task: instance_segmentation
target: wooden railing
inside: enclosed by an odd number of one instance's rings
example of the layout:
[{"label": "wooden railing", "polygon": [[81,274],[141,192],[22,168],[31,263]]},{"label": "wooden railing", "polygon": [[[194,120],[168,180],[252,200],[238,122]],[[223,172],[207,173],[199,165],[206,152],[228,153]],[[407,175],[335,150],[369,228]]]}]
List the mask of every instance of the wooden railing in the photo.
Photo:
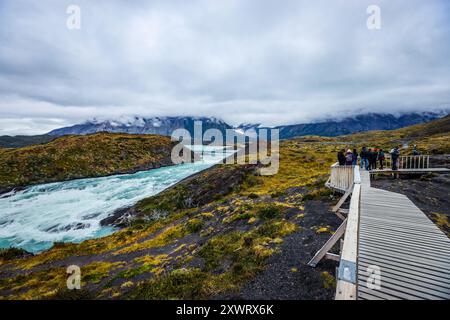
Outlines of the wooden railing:
[{"label": "wooden railing", "polygon": [[[428,155],[418,155],[416,156],[400,156],[397,161],[398,161],[398,169],[428,169],[430,166],[430,156]],[[385,167],[387,168],[391,168],[392,166],[392,160],[390,155],[386,155],[385,164],[386,162]]]},{"label": "wooden railing", "polygon": [[[332,210],[340,217],[343,221],[336,231],[324,245],[313,257],[308,263],[309,266],[314,267],[324,258],[339,261],[339,267],[337,279],[336,294],[335,298],[338,299],[352,300],[356,299],[357,293],[356,283],[357,273],[357,262],[358,236],[360,204],[361,182],[361,176],[359,166],[340,166],[336,163],[331,166],[331,176],[326,185],[331,188],[345,191],[344,195]],[[340,255],[329,252],[344,235],[344,239]],[[344,210],[340,209],[341,206],[351,194],[350,206],[347,211],[347,217],[341,216]]]},{"label": "wooden railing", "polygon": [[345,192],[347,190],[352,187],[354,178],[354,166],[340,166],[337,162],[331,166],[331,172],[329,181],[327,184],[329,187],[340,190]]},{"label": "wooden railing", "polygon": [[360,208],[360,203],[361,181],[359,167],[354,165],[353,183],[353,187],[348,214],[346,221],[345,235],[340,257],[340,263],[339,265],[335,299],[338,300],[355,300],[357,296],[356,282],[357,276],[357,261],[358,239],[359,218]]}]

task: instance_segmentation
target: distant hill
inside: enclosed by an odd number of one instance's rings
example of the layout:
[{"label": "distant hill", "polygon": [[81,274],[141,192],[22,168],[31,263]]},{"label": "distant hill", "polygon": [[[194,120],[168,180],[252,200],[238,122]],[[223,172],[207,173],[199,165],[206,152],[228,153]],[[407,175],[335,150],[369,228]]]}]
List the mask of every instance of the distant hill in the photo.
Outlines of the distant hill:
[{"label": "distant hill", "polygon": [[349,117],[336,121],[327,121],[316,123],[298,124],[294,125],[282,126],[277,127],[280,131],[280,139],[286,139],[294,137],[313,135],[320,136],[328,136],[330,137],[375,130],[393,130],[430,121],[441,117],[446,114],[426,112],[427,113],[410,113],[397,116],[389,114],[380,114],[372,113],[360,115],[353,117]]},{"label": "distant hill", "polygon": [[49,142],[55,139],[56,138],[55,136],[45,135],[39,135],[27,136],[23,135],[15,136],[10,136],[6,135],[4,136],[0,136],[0,147],[9,148],[15,148],[27,146],[29,145],[45,143]]},{"label": "distant hill", "polygon": [[370,145],[376,147],[382,147],[387,150],[396,145],[405,147],[402,151],[405,155],[412,152],[412,145],[417,145],[419,152],[430,154],[446,154],[450,153],[450,114],[445,117],[433,120],[429,122],[410,126],[395,130],[364,132],[332,138],[336,141],[348,141],[350,145],[361,144]]},{"label": "distant hill", "polygon": [[0,193],[14,187],[40,183],[60,181],[88,177],[95,177],[121,173],[127,173],[159,167],[172,164],[171,153],[174,144],[169,137],[156,135],[139,135],[99,133],[98,134],[78,136],[67,136],[58,138],[48,143],[13,149],[0,149]]}]

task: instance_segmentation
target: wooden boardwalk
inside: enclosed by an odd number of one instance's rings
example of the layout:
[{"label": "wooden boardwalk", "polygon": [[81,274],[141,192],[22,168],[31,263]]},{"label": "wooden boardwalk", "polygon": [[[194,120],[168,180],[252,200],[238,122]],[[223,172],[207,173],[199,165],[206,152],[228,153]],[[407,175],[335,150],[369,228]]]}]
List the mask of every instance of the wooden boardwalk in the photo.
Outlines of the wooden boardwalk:
[{"label": "wooden boardwalk", "polygon": [[[315,266],[323,257],[339,261],[339,267],[337,279],[336,299],[389,300],[410,299],[414,300],[431,299],[450,299],[450,239],[410,200],[405,195],[370,187],[370,172],[364,170],[360,172],[358,167],[342,167],[337,169],[332,167],[336,171],[326,184],[331,188],[345,192],[344,196],[332,210],[344,221],[336,232],[310,261],[309,266]],[[328,252],[343,236],[344,240],[341,244],[341,253],[338,255]],[[348,210],[338,209],[351,193],[350,207]]]},{"label": "wooden boardwalk", "polygon": [[[358,258],[357,287],[358,299],[450,299],[450,239],[419,209],[404,195],[370,187],[366,181],[370,180],[368,172],[361,172],[361,191],[358,248]],[[377,271],[380,279],[379,286],[375,288],[372,284]]]}]

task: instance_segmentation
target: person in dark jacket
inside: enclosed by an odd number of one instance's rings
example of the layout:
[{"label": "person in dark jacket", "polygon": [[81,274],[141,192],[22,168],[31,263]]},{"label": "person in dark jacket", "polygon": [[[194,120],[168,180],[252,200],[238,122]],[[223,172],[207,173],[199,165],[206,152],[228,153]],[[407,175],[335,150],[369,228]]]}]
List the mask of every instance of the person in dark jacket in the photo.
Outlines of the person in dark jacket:
[{"label": "person in dark jacket", "polygon": [[420,153],[417,149],[417,147],[415,144],[413,147],[413,151],[412,152],[414,156],[416,156],[420,155]]},{"label": "person in dark jacket", "polygon": [[368,156],[366,147],[364,146],[361,151],[360,154],[360,167],[361,169],[364,168],[367,170],[369,165],[367,156]]},{"label": "person in dark jacket", "polygon": [[373,170],[377,169],[377,162],[378,150],[375,148],[374,148],[371,155],[371,170]]},{"label": "person in dark jacket", "polygon": [[353,160],[352,165],[357,165],[358,155],[357,150],[355,149],[353,149]]},{"label": "person in dark jacket", "polygon": [[378,155],[377,157],[380,167],[381,170],[385,169],[384,168],[385,153],[384,153],[383,149],[381,149],[378,151]]},{"label": "person in dark jacket", "polygon": [[392,170],[398,170],[398,160],[400,155],[399,146],[398,148],[397,146],[393,148],[390,153],[392,162]]},{"label": "person in dark jacket", "polygon": [[345,149],[341,149],[343,150],[339,151],[337,155],[339,164],[341,166],[345,165],[346,163]]},{"label": "person in dark jacket", "polygon": [[371,148],[369,148],[367,152],[368,168],[368,170],[372,170],[373,166],[373,152]]}]

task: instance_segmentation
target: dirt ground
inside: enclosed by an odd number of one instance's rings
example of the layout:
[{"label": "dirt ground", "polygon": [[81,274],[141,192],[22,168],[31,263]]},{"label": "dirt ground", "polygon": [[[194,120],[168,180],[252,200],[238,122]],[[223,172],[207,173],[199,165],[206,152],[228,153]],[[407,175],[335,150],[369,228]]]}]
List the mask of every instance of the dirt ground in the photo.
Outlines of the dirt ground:
[{"label": "dirt ground", "polygon": [[[333,299],[335,290],[334,275],[338,263],[324,259],[315,269],[306,264],[331,236],[331,232],[335,230],[341,222],[329,209],[336,202],[325,199],[308,201],[305,205],[304,218],[298,221],[299,229],[298,231],[284,238],[280,253],[272,256],[268,259],[266,270],[244,285],[238,294],[221,298],[253,300],[259,299],[264,300],[312,300]],[[311,227],[319,225],[317,224],[330,226],[330,232],[325,232],[318,235],[316,230]]]}]

